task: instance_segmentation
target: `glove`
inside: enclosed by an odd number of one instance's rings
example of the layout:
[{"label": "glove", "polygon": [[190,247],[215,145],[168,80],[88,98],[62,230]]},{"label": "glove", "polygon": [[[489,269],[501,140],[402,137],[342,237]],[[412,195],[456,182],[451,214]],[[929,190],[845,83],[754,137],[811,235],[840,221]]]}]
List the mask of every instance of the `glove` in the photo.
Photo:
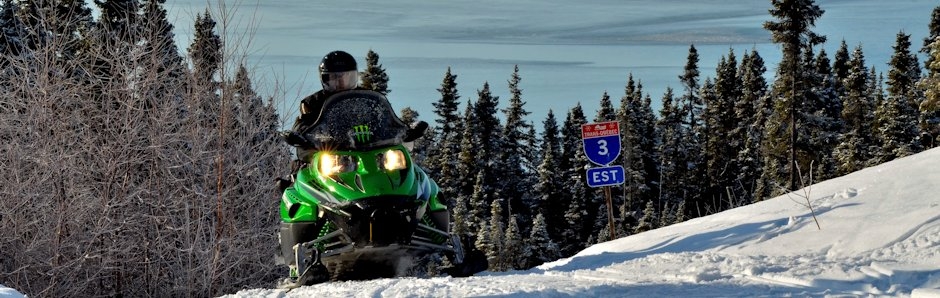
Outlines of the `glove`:
[{"label": "glove", "polygon": [[406,134],[404,138],[404,142],[412,142],[424,135],[428,127],[428,123],[424,121],[420,121],[415,124],[413,128],[407,130]]}]

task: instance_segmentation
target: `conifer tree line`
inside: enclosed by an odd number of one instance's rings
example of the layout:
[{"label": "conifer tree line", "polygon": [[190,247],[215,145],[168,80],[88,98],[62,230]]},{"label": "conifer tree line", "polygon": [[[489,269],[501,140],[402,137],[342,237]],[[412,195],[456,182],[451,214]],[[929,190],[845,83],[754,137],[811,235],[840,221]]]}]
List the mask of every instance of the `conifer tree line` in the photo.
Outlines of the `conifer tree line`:
[{"label": "conifer tree line", "polygon": [[271,180],[289,167],[290,149],[277,138],[281,126],[272,100],[255,93],[244,58],[233,52],[223,37],[226,24],[216,22],[208,10],[195,18],[193,43],[181,52],[176,45],[163,0],[95,0],[102,15],[93,19],[89,4],[81,0],[0,1],[0,169],[0,281],[31,296],[52,297],[130,296],[135,297],[216,296],[245,288],[261,287],[286,274],[272,263],[277,243],[277,192]]},{"label": "conifer tree line", "polygon": [[[861,44],[853,47],[843,40],[832,58],[821,46],[827,39],[811,30],[824,11],[811,0],[772,0],[771,20],[763,24],[784,53],[771,82],[765,80],[767,65],[756,49],[736,54],[732,48],[719,62],[713,75],[700,73],[698,49],[690,45],[683,73],[677,74],[681,89],[667,89],[661,98],[663,106],[658,114],[651,109],[651,95],[644,92],[641,81],[628,73],[622,94],[602,93],[598,110],[591,115],[578,104],[557,115],[551,109],[542,121],[539,135],[527,119],[520,68],[516,66],[508,79],[509,100],[500,111],[500,98],[491,92],[489,81],[465,100],[458,91],[457,76],[448,67],[439,90],[441,96],[433,105],[436,118],[431,139],[424,144],[420,159],[440,185],[454,212],[456,231],[474,239],[475,246],[487,253],[492,270],[523,269],[575,253],[591,244],[633,234],[767,199],[815,183],[935,147],[940,135],[938,104],[940,86],[940,7],[935,9],[921,50],[913,48],[911,36],[899,31],[893,47],[894,53],[885,73],[866,63]],[[616,235],[609,235],[606,205],[601,190],[587,187],[585,170],[592,166],[584,155],[580,132],[582,123],[620,121],[622,150],[619,161],[625,169],[626,183],[614,191]],[[928,56],[923,65],[918,60],[918,50]]]}]

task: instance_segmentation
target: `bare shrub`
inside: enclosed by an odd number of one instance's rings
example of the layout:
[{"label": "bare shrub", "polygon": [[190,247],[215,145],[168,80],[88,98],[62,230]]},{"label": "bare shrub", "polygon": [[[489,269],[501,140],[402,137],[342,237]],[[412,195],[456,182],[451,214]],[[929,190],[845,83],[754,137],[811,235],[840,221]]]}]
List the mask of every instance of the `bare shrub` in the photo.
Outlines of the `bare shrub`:
[{"label": "bare shrub", "polygon": [[[45,43],[14,56],[5,54],[0,61],[0,168],[0,270],[0,281],[31,296],[75,297],[90,296],[212,296],[270,284],[278,273],[272,258],[276,251],[277,195],[271,179],[288,168],[290,150],[278,141],[276,132],[280,127],[273,98],[264,99],[251,90],[244,55],[224,50],[224,68],[218,73],[218,85],[197,84],[186,64],[176,56],[176,47],[159,33],[166,25],[148,21],[122,37],[95,31],[86,36],[89,45],[74,59],[61,59],[65,41],[52,35]],[[240,85],[228,77],[237,73],[242,80]]]}]

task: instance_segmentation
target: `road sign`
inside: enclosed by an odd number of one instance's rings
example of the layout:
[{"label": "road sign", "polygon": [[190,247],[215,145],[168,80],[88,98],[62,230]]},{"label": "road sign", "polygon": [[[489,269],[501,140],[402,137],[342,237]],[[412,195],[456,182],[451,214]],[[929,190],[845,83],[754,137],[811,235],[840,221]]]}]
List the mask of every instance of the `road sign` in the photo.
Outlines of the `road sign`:
[{"label": "road sign", "polygon": [[623,167],[619,165],[614,165],[616,166],[592,168],[587,169],[587,182],[590,187],[598,187],[623,184],[625,180],[625,172]]},{"label": "road sign", "polygon": [[594,163],[603,166],[609,165],[619,156],[621,149],[619,122],[617,121],[591,123],[582,125],[582,136],[584,151],[589,160]]}]

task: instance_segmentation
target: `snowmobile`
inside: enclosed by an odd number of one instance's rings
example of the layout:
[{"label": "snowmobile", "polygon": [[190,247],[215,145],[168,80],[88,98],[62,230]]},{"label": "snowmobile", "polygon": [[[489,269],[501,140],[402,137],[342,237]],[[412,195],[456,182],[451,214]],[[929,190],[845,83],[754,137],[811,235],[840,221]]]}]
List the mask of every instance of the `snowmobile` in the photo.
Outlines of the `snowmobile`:
[{"label": "snowmobile", "polygon": [[[465,277],[487,269],[485,254],[475,249],[464,250],[468,241],[450,232],[450,213],[440,197],[437,184],[419,167],[414,164],[406,144],[420,137],[428,125],[422,122],[415,128],[409,128],[395,113],[385,96],[377,92],[362,90],[349,90],[327,97],[316,121],[303,131],[291,132],[285,139],[292,146],[311,149],[313,153],[303,162],[304,166],[297,172],[293,184],[284,191],[280,204],[281,226],[279,236],[282,252],[291,268],[290,277],[281,283],[278,287],[290,288],[332,280],[390,277],[404,275],[431,255],[445,256],[450,265],[439,270],[455,277]],[[292,247],[282,243],[296,243]]]}]

